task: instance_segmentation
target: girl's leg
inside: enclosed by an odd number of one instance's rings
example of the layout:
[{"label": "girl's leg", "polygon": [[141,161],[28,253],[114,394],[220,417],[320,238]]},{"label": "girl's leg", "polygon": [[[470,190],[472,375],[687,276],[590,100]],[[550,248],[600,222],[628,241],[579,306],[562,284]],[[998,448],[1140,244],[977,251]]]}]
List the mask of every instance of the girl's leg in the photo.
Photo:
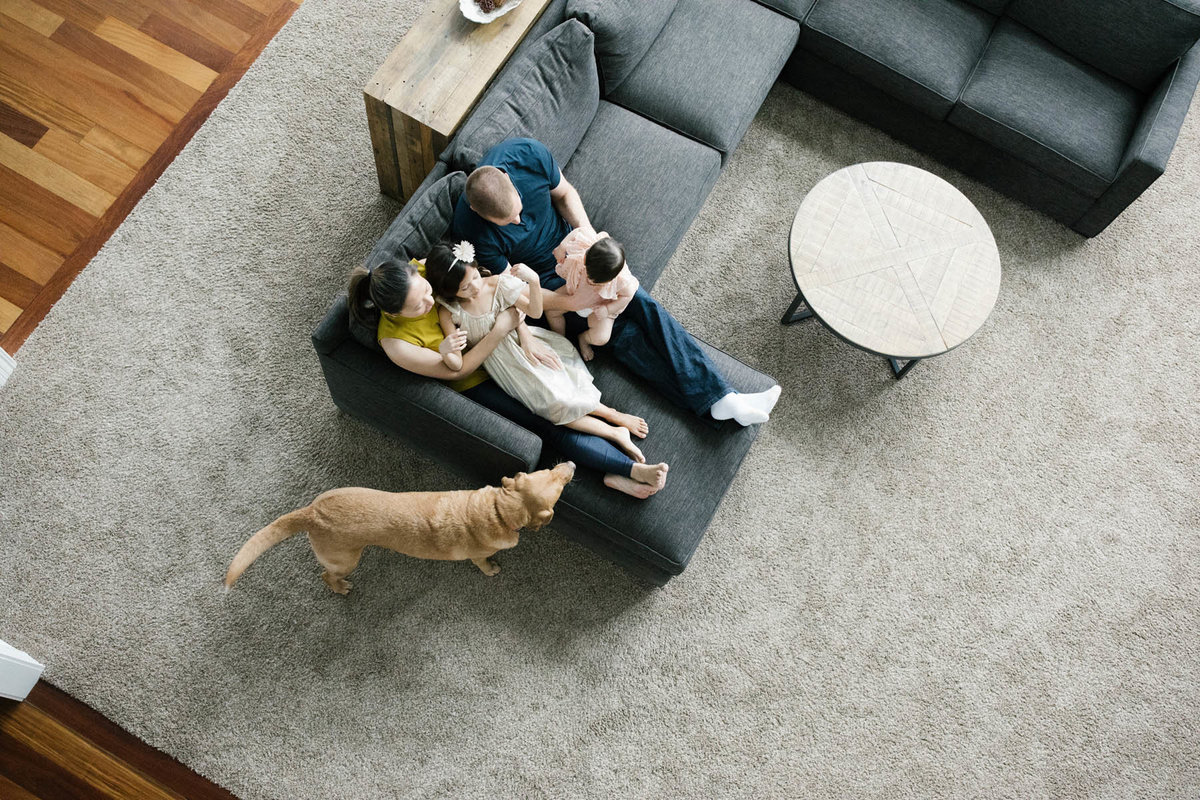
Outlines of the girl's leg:
[{"label": "girl's leg", "polygon": [[591,414],[614,425],[627,429],[631,433],[640,438],[645,438],[648,433],[648,425],[643,418],[617,411],[610,407],[600,404]]},{"label": "girl's leg", "polygon": [[629,429],[610,425],[599,419],[590,415],[586,415],[564,426],[584,433],[588,433],[611,441],[628,454],[635,462],[644,463],[645,459],[643,454],[632,442]]},{"label": "girl's leg", "polygon": [[548,420],[534,414],[516,400],[499,389],[492,380],[488,380],[462,394],[535,433],[550,447],[566,458],[575,461],[579,466],[605,473],[628,478],[637,464],[608,440],[552,423]]}]

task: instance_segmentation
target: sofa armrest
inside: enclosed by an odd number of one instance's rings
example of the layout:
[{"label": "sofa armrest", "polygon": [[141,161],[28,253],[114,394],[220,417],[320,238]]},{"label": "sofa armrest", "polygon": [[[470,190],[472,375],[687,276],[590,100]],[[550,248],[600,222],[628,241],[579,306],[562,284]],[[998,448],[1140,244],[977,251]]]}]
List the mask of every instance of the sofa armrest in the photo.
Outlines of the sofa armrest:
[{"label": "sofa armrest", "polygon": [[332,303],[324,317],[314,330],[312,334],[312,342],[315,350],[321,354],[327,354],[336,349],[349,335],[349,324],[348,301],[347,295],[344,291]]},{"label": "sofa armrest", "polygon": [[1160,82],[1155,91],[1150,95],[1127,148],[1115,181],[1072,227],[1085,236],[1094,236],[1101,231],[1152,184],[1165,170],[1200,79],[1200,42],[1188,50]]},{"label": "sofa armrest", "polygon": [[339,408],[396,438],[406,442],[438,462],[474,480],[488,482],[516,472],[535,470],[543,448],[538,436],[436,380],[413,374],[393,364],[383,353],[363,346],[347,334],[349,321],[345,295],[340,296],[313,333],[313,339],[332,398]]}]

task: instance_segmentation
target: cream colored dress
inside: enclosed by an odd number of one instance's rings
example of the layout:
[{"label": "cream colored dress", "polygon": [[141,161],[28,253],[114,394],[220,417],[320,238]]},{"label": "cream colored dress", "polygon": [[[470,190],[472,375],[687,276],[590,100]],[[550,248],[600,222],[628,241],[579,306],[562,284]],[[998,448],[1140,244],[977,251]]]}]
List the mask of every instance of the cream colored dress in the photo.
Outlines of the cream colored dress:
[{"label": "cream colored dress", "polygon": [[[562,361],[563,369],[557,370],[541,364],[533,365],[523,354],[516,330],[507,335],[483,363],[483,367],[500,388],[519,401],[533,412],[559,425],[572,422],[599,408],[601,395],[578,352],[564,336],[536,326],[529,326],[533,336],[550,346]],[[487,335],[495,325],[496,316],[515,303],[527,285],[520,280],[508,275],[500,275],[491,307],[486,314],[475,315],[465,311],[457,302],[443,304],[450,312],[452,319],[467,335],[468,347],[473,346]]]}]

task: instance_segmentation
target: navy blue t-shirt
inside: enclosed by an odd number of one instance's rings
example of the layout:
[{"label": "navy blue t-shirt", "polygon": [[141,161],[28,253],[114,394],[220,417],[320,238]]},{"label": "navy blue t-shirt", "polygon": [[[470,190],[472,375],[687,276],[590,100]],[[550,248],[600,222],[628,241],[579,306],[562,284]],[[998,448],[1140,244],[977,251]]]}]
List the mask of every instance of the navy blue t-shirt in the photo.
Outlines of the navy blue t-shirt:
[{"label": "navy blue t-shirt", "polygon": [[523,206],[519,224],[499,226],[484,219],[472,210],[464,193],[457,201],[452,226],[455,241],[465,239],[475,245],[476,261],[496,273],[504,269],[508,263],[526,263],[544,278],[554,273],[555,261],[552,251],[572,230],[553,206],[549,191],[559,185],[561,172],[551,153],[542,143],[530,138],[515,138],[503,141],[487,152],[479,162],[479,166],[494,166],[506,172],[520,195]]}]

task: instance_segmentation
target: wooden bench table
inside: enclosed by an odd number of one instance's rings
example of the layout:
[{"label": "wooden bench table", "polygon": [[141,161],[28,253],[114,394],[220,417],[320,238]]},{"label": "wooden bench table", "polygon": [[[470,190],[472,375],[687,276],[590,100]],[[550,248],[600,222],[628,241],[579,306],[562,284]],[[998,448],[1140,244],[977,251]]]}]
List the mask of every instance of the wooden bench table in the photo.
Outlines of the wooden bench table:
[{"label": "wooden bench table", "polygon": [[433,168],[437,157],[551,0],[523,0],[509,12],[486,24],[472,23],[461,14],[458,0],[432,0],[364,88],[367,118],[381,192],[405,202]]}]

